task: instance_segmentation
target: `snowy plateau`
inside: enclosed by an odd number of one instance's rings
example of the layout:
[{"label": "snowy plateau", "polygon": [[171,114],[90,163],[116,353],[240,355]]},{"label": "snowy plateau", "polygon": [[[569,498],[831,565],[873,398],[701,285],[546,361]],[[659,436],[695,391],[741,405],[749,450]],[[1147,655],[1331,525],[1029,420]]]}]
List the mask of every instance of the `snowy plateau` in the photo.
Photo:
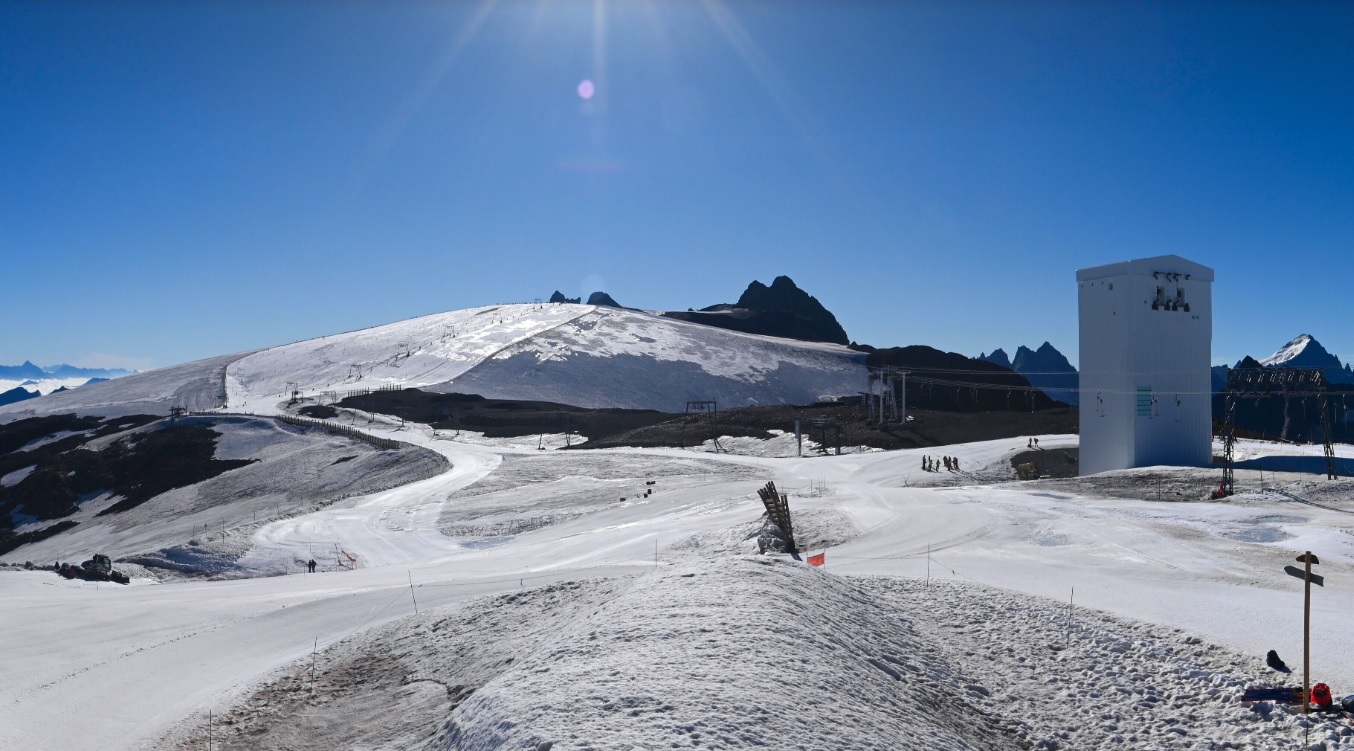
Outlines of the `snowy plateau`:
[{"label": "snowy plateau", "polygon": [[[1312,592],[1312,674],[1341,696],[1354,693],[1350,620],[1354,612],[1354,481],[1320,479],[1321,447],[1244,440],[1238,446],[1237,495],[1219,503],[1205,500],[1220,473],[1210,468],[1158,467],[1071,478],[1017,482],[1010,459],[1029,450],[1029,436],[921,449],[795,456],[785,434],[677,449],[565,449],[560,435],[524,442],[451,433],[389,416],[336,408],[328,429],[283,421],[291,394],[329,404],[352,390],[406,387],[578,405],[680,411],[686,399],[718,398],[721,405],[801,404],[862,389],[865,360],[847,347],[735,333],[638,311],[552,303],[463,310],[137,374],[0,407],[0,424],[73,412],[109,421],[32,441],[10,453],[38,452],[60,440],[85,440],[90,453],[162,428],[121,419],[185,408],[180,424],[217,431],[213,457],[243,466],[161,494],[121,514],[103,514],[115,497],[81,499],[76,527],[0,554],[0,750],[55,751],[162,749],[824,749],[1354,749],[1354,727],[1347,715],[1301,715],[1273,702],[1241,702],[1247,686],[1301,684],[1303,583],[1283,572],[1303,550],[1317,551],[1326,586]],[[759,547],[765,512],[755,491],[770,480],[786,493],[801,551],[826,554],[822,568]],[[104,551],[134,575],[131,586],[69,580],[14,564],[77,560]],[[923,472],[922,457],[958,456],[962,472]],[[1075,448],[1076,435],[1040,435],[1044,451]],[[16,489],[35,473],[23,460],[0,483]],[[1271,648],[1298,671],[1288,676],[1265,666]],[[1339,445],[1343,476],[1354,467],[1354,448]]]}]

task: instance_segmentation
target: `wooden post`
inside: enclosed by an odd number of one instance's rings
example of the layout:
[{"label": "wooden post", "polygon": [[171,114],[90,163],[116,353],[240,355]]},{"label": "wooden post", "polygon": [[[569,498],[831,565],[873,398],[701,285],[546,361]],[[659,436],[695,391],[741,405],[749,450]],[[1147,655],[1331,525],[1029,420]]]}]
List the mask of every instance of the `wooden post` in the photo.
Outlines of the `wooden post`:
[{"label": "wooden post", "polygon": [[1310,607],[1312,551],[1305,551],[1304,557],[1304,627],[1303,698],[1304,715],[1310,712]]},{"label": "wooden post", "polygon": [[416,596],[414,591],[414,587],[412,583],[412,577],[411,572],[407,571],[411,593],[411,599],[413,600],[413,604],[415,608],[416,615],[418,615],[418,608],[416,600]]}]

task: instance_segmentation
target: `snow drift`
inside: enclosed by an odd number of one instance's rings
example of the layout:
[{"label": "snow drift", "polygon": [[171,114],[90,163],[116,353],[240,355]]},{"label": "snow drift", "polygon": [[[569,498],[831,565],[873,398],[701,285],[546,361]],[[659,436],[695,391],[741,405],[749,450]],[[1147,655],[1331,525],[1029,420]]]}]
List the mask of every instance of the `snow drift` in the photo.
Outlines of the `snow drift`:
[{"label": "snow drift", "polygon": [[[632,578],[565,582],[426,612],[342,641],[321,654],[313,682],[308,659],[271,678],[223,719],[216,736],[216,748],[312,750],[347,747],[452,751],[670,748],[959,749],[1281,748],[1301,737],[1304,721],[1266,705],[1244,706],[1237,699],[1260,665],[1178,631],[1148,626],[1023,595],[952,581],[927,586],[915,580],[846,579],[781,558],[722,557],[684,562]],[[173,739],[181,750],[205,748],[202,726],[183,726]],[[1316,738],[1346,738],[1336,721],[1317,721]]]}]

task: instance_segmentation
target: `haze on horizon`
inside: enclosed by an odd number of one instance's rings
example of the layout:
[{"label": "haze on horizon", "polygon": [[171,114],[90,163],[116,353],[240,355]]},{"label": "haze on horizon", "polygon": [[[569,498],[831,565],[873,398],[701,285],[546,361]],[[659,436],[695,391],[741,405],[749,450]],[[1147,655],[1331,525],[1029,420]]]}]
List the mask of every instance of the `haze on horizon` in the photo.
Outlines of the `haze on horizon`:
[{"label": "haze on horizon", "polygon": [[1216,268],[1214,361],[1265,356],[1304,331],[1346,362],[1354,358],[1346,292],[1354,214],[1354,5],[1328,3],[827,3],[502,0],[479,3],[161,3],[7,2],[0,14],[0,256],[8,322],[0,331],[0,363],[40,362],[143,369],[477,305],[606,291],[625,306],[679,310],[735,300],[749,282],[787,274],[834,313],[853,340],[883,346],[921,343],[970,355],[1050,341],[1076,363],[1076,268],[1172,252]]}]

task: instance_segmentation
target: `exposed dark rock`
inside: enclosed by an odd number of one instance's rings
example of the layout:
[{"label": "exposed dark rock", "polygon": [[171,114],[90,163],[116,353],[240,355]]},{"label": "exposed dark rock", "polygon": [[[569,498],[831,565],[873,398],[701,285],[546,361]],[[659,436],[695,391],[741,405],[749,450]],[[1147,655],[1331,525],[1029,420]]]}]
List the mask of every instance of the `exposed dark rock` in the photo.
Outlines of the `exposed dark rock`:
[{"label": "exposed dark rock", "polygon": [[477,395],[454,393],[442,394],[413,389],[406,389],[349,397],[339,402],[340,406],[396,416],[413,421],[432,425],[436,429],[453,431],[466,430],[481,432],[490,437],[509,437],[568,432],[593,438],[626,431],[671,419],[673,415],[651,410],[616,409],[588,409],[551,402],[493,399]]},{"label": "exposed dark rock", "polygon": [[65,520],[31,532],[19,533],[7,528],[0,528],[0,554],[4,554],[21,546],[47,539],[77,526],[79,522]]},{"label": "exposed dark rock", "polygon": [[1014,370],[1011,362],[1007,354],[999,347],[990,354],[980,354],[977,359],[982,360],[996,364],[1008,369]]},{"label": "exposed dark rock", "polygon": [[748,333],[811,341],[848,344],[849,338],[834,316],[815,298],[802,290],[787,276],[778,276],[769,287],[757,281],[752,282],[735,304],[718,304],[695,311],[663,313],[668,317]]},{"label": "exposed dark rock", "polygon": [[[0,426],[0,475],[31,467],[25,477],[8,487],[0,487],[0,529],[13,527],[14,512],[42,521],[61,518],[77,511],[80,503],[106,493],[122,498],[100,515],[130,509],[161,493],[205,480],[251,462],[215,460],[214,455],[218,433],[205,426],[167,423],[161,429],[129,434],[96,451],[83,447],[88,441],[143,426],[160,418],[140,415],[104,419],[67,414],[21,420]],[[39,439],[46,439],[48,443],[33,445]]]},{"label": "exposed dark rock", "polygon": [[591,293],[587,301],[588,305],[604,306],[618,308],[622,307],[610,296],[604,292],[599,291]]},{"label": "exposed dark rock", "polygon": [[1012,369],[1023,376],[1035,386],[1042,389],[1051,399],[1076,406],[1079,402],[1078,396],[1079,374],[1063,354],[1046,341],[1036,350],[1031,350],[1023,346],[1019,347],[1012,364]]},{"label": "exposed dark rock", "polygon": [[31,392],[21,386],[18,386],[11,390],[0,393],[0,405],[10,404],[38,397],[41,394],[35,391]]},{"label": "exposed dark rock", "polygon": [[797,419],[807,432],[809,421],[821,417],[841,422],[843,446],[864,445],[884,449],[924,447],[1028,435],[1075,432],[1077,410],[1058,404],[1032,412],[1026,408],[998,411],[970,412],[918,409],[908,400],[909,421],[881,426],[867,423],[867,410],[859,398],[852,397],[802,406],[789,405],[745,406],[719,410],[713,425],[706,415],[688,416],[646,410],[588,409],[553,403],[490,399],[466,394],[439,394],[409,389],[395,392],[380,392],[345,399],[339,404],[431,424],[443,431],[466,429],[501,437],[563,432],[566,421],[570,430],[585,435],[588,441],[574,444],[573,448],[638,447],[673,447],[698,445],[715,435],[770,439],[772,430],[791,432]]},{"label": "exposed dark rock", "polygon": [[868,353],[867,364],[872,367],[889,366],[904,368],[912,371],[906,380],[906,400],[908,407],[964,412],[979,411],[1034,411],[1052,409],[1060,405],[1035,387],[1025,377],[994,363],[920,345],[879,349],[865,345],[856,345],[854,349]]},{"label": "exposed dark rock", "polygon": [[1050,399],[1075,406],[1079,403],[1078,392],[1079,374],[1062,353],[1046,341],[1035,351],[1022,345],[1018,347],[1014,360],[1009,360],[1003,349],[997,349],[989,355],[981,354],[977,359],[982,360],[1006,367],[1022,375],[1033,385],[1041,389]]},{"label": "exposed dark rock", "polygon": [[560,291],[556,290],[549,299],[548,302],[553,303],[559,303],[578,304],[581,302],[581,298],[569,298],[564,296]]}]

